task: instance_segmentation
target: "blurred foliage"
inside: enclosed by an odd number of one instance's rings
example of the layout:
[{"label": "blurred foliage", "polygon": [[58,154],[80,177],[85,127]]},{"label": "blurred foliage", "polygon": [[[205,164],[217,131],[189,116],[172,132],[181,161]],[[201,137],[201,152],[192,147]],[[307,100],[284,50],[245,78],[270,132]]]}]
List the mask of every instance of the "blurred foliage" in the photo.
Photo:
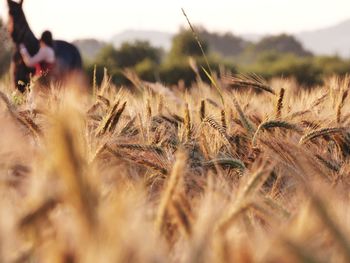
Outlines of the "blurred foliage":
[{"label": "blurred foliage", "polygon": [[160,62],[162,50],[152,47],[148,42],[142,41],[137,41],[133,43],[124,43],[121,47],[117,49],[113,45],[108,45],[101,49],[101,50],[97,56],[95,63],[98,65],[102,65],[110,69],[117,68],[124,68],[133,67],[144,60],[147,59],[157,64],[161,63]]},{"label": "blurred foliage", "polygon": [[12,47],[10,39],[7,31],[3,22],[0,17],[0,79],[8,70],[10,65],[11,59],[11,51]]},{"label": "blurred foliage", "polygon": [[225,57],[232,57],[240,55],[246,49],[249,44],[249,42],[240,37],[236,36],[231,33],[225,33],[221,34],[214,32],[210,32],[203,28],[199,28],[198,30],[200,38],[207,42],[209,47],[209,51],[219,54]]},{"label": "blurred foliage", "polygon": [[89,39],[85,39],[75,40],[73,43],[79,50],[81,54],[84,61],[93,61],[97,55],[101,50],[103,48],[108,44],[105,42],[94,39],[88,38]]},{"label": "blurred foliage", "polygon": [[107,69],[111,70],[119,67],[118,58],[118,51],[112,46],[114,45],[108,45],[102,49],[101,50],[97,56],[96,61],[95,59],[95,64],[99,66],[100,65],[107,68]]},{"label": "blurred foliage", "polygon": [[[342,75],[350,73],[350,61],[337,56],[315,56],[304,48],[294,37],[284,34],[273,36],[268,36],[255,43],[249,42],[231,33],[221,34],[207,31],[204,27],[195,27],[211,67],[216,73],[220,72],[219,65],[228,72],[256,73],[267,79],[278,77],[292,77],[301,85],[306,86],[319,85],[325,77],[335,74]],[[182,29],[174,36],[171,48],[167,54],[161,49],[151,46],[149,42],[139,41],[122,44],[119,48],[89,39],[78,43],[88,50],[98,47],[99,51],[93,60],[85,58],[85,70],[92,82],[95,67],[96,65],[96,81],[101,84],[105,67],[107,69],[113,83],[119,85],[126,85],[130,83],[122,72],[127,68],[134,70],[141,79],[152,82],[157,81],[170,85],[176,84],[182,79],[187,86],[200,78],[204,81],[210,82],[202,69],[206,65],[203,55],[191,30]],[[11,58],[11,42],[2,21],[0,19],[0,77],[8,70]]]},{"label": "blurred foliage", "polygon": [[[174,37],[170,52],[164,57],[161,50],[150,46],[149,42],[138,41],[131,43],[124,43],[120,48],[116,48],[111,45],[105,46],[100,52],[94,62],[86,65],[86,70],[92,81],[95,64],[96,66],[96,79],[99,84],[102,81],[105,67],[112,77],[111,81],[115,84],[120,85],[130,84],[123,72],[124,69],[129,68],[133,69],[141,79],[152,82],[159,81],[170,85],[177,84],[181,79],[188,86],[199,78],[206,82],[210,82],[201,67],[207,64],[205,60],[196,40],[190,31],[181,30],[179,34]],[[213,55],[209,55],[208,58],[210,66],[214,71],[219,72],[219,65],[224,67],[232,73],[236,72],[233,64],[223,62],[218,56]],[[201,41],[204,51],[208,53],[208,45],[206,41]],[[189,65],[189,57],[196,65]]]},{"label": "blurred foliage", "polygon": [[349,74],[350,72],[350,60],[344,60],[341,58],[337,56],[328,56],[330,57],[324,56],[320,56],[322,57],[315,57],[314,60],[314,65],[322,69],[322,71],[324,75],[329,76],[333,74],[342,75]]},{"label": "blurred foliage", "polygon": [[297,56],[305,57],[306,56],[312,56],[312,53],[304,49],[301,43],[299,42],[292,36],[284,34],[279,34],[281,35],[273,36],[269,36],[265,37],[257,43],[255,44],[253,48],[258,55],[259,53],[269,51],[274,51],[282,53],[291,53]]},{"label": "blurred foliage", "polygon": [[[199,47],[198,43],[193,34],[190,30],[187,30],[181,29],[179,33],[175,35],[172,42],[172,46],[169,52],[168,57],[169,60],[175,60],[182,57],[191,56],[196,57],[200,57],[202,56],[202,52]],[[202,47],[204,52],[207,53],[208,51],[208,43],[205,41],[201,41]]]},{"label": "blurred foliage", "polygon": [[[210,83],[210,81],[202,69],[202,67],[206,68],[206,63],[204,57],[193,57],[189,58],[197,65],[192,65],[188,57],[180,57],[177,59],[163,64],[160,69],[160,76],[161,80],[167,84],[172,84],[170,85],[178,84],[179,80],[183,80],[186,86],[190,86],[194,82],[198,80],[198,78],[205,82]],[[232,73],[236,73],[236,67],[231,64],[226,64],[221,61],[216,60],[214,57],[209,57],[208,59],[210,67],[214,72],[219,73],[221,67],[225,68],[228,72]]]},{"label": "blurred foliage", "polygon": [[159,80],[159,71],[160,69],[159,64],[155,63],[156,62],[150,59],[151,58],[147,58],[135,65],[135,70],[139,77],[145,81],[154,82]]},{"label": "blurred foliage", "polygon": [[[177,84],[181,79],[188,86],[199,78],[204,81],[209,83],[210,81],[202,69],[202,67],[207,67],[205,59],[197,41],[192,31],[181,29],[179,33],[173,38],[172,46],[169,53],[161,67],[160,72],[160,77],[162,81],[168,84]],[[200,28],[199,31],[200,43],[207,57],[207,59],[211,68],[214,72],[219,72],[219,65],[224,67],[233,73],[236,72],[234,64],[225,63],[221,58],[209,53],[209,45],[206,39],[203,39],[200,33],[207,32]],[[193,62],[191,66],[190,60]]]},{"label": "blurred foliage", "polygon": [[[344,75],[350,72],[350,61],[336,56],[330,57],[325,56],[321,57],[314,56],[301,45],[294,37],[283,34],[276,36],[269,36],[256,43],[250,43],[231,34],[225,34],[211,33],[202,28],[197,28],[198,35],[211,67],[216,73],[220,72],[219,65],[223,67],[228,72],[234,73],[236,72],[249,73],[253,72],[267,79],[278,77],[293,78],[301,85],[307,87],[321,84],[324,77],[334,74]],[[173,39],[172,47],[166,56],[162,54],[161,50],[151,47],[148,42],[125,43],[118,50],[110,45],[103,48],[93,63],[87,68],[92,80],[93,65],[97,64],[97,80],[101,82],[103,75],[103,67],[107,68],[112,77],[112,81],[116,84],[125,84],[129,83],[122,73],[124,68],[131,68],[145,81],[159,81],[170,85],[177,84],[181,79],[188,86],[199,78],[204,81],[210,82],[201,67],[206,65],[203,55],[193,34],[190,30],[181,29]],[[191,57],[192,64],[188,62]]]},{"label": "blurred foliage", "polygon": [[124,43],[117,51],[116,61],[119,67],[123,68],[128,67],[133,67],[142,61],[147,59],[157,64],[161,63],[160,62],[161,54],[161,50],[150,45],[149,42],[143,41],[137,41],[133,43]]},{"label": "blurred foliage", "polygon": [[322,68],[315,64],[312,57],[299,57],[291,53],[286,53],[286,54],[273,51],[268,51],[260,54],[258,57],[256,62],[242,68],[242,71],[247,72],[253,72],[257,74],[262,76],[267,79],[270,79],[274,77],[294,77],[300,85],[309,86],[322,84]]},{"label": "blurred foliage", "polygon": [[136,41],[133,43],[125,43],[118,49],[111,45],[107,45],[100,50],[96,57],[95,61],[90,62],[85,65],[85,69],[92,80],[95,66],[96,66],[96,79],[98,83],[101,83],[104,73],[104,67],[112,77],[111,81],[115,84],[120,85],[129,84],[129,82],[122,72],[126,68],[131,68],[135,69],[142,79],[150,81],[155,81],[156,73],[160,64],[162,54],[162,50],[151,46],[148,42],[142,41]]}]

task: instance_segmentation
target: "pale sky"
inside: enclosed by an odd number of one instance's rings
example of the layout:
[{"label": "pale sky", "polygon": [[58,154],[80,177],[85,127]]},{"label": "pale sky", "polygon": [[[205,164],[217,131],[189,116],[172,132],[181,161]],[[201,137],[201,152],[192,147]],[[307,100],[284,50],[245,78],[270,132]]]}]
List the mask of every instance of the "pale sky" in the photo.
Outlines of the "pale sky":
[{"label": "pale sky", "polygon": [[[92,37],[107,40],[113,35],[127,29],[138,29],[176,32],[181,25],[187,25],[181,10],[181,6],[185,9],[193,24],[200,24],[211,30],[222,31],[230,31],[238,34],[245,33],[278,33],[285,32],[290,33],[321,28],[333,25],[346,19],[350,18],[350,0],[209,0],[104,0],[24,0],[24,9],[31,27],[38,36],[45,28],[53,31],[55,37],[70,40],[81,38]],[[0,17],[7,17],[7,0],[0,0]]]}]

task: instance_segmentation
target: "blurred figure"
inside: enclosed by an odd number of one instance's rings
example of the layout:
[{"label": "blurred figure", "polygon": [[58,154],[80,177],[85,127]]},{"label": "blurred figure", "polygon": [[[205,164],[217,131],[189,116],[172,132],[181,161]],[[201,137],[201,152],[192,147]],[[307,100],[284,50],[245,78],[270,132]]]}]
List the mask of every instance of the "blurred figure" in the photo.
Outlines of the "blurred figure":
[{"label": "blurred figure", "polygon": [[[12,73],[14,86],[22,93],[26,91],[30,83],[31,76],[44,73],[53,68],[52,72],[50,73],[51,77],[43,75],[40,79],[50,78],[60,83],[64,82],[72,73],[84,75],[82,68],[82,61],[80,53],[76,46],[62,40],[56,40],[52,41],[52,37],[51,33],[45,33],[41,41],[36,38],[29,25],[23,10],[23,0],[7,0],[9,20],[8,28],[15,47],[14,53],[12,59]],[[42,52],[41,48],[51,50],[50,52]],[[19,44],[23,44],[21,53]],[[23,57],[27,58],[25,64]],[[32,65],[30,67],[26,65],[26,64]],[[38,55],[42,53],[44,55]]]},{"label": "blurred figure", "polygon": [[55,57],[55,53],[53,47],[53,42],[52,33],[49,31],[44,31],[40,39],[40,48],[37,54],[35,54],[32,58],[24,44],[20,44],[20,52],[22,56],[23,60],[27,67],[35,68],[35,76],[41,77],[42,76],[47,75],[53,70],[56,58]]}]

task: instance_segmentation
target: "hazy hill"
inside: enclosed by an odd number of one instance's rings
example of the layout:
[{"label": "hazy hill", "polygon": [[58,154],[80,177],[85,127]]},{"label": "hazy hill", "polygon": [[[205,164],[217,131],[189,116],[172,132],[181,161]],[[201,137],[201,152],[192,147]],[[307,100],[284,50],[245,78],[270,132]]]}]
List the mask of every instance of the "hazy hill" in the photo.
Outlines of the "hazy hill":
[{"label": "hazy hill", "polygon": [[[295,34],[295,37],[301,42],[305,49],[309,50],[313,53],[317,55],[338,55],[345,58],[350,58],[350,19],[343,22],[326,28],[315,30],[306,31]],[[241,36],[248,41],[257,42],[264,38],[264,35],[254,34],[245,34]]]},{"label": "hazy hill", "polygon": [[[202,38],[208,42],[210,47],[212,51],[220,53],[225,56],[233,56],[238,54],[243,51],[247,44],[245,40],[231,33],[221,34],[206,31],[205,29],[200,29],[200,34]],[[136,40],[141,40],[148,41],[151,45],[156,47],[160,47],[167,51],[171,48],[173,34],[164,32],[156,31],[129,30],[113,36],[111,43],[112,42],[114,46],[118,47],[124,42],[132,42]]]},{"label": "hazy hill", "polygon": [[156,31],[133,30],[127,30],[113,36],[111,40],[114,46],[118,47],[124,42],[132,42],[136,40],[141,40],[148,41],[152,46],[156,47],[160,47],[166,50],[169,50],[171,46],[171,42],[172,40],[173,34],[164,32]]},{"label": "hazy hill", "polygon": [[[302,32],[295,35],[296,39],[301,42],[304,48],[317,55],[332,55],[337,54],[342,57],[350,58],[350,19],[337,25],[322,29],[311,31]],[[239,36],[229,33],[225,35],[216,34],[211,32],[211,35],[205,34],[205,37],[214,52],[218,52],[226,56],[234,55],[244,49],[248,42],[254,42],[256,43],[267,36],[256,34],[246,34]],[[132,42],[136,40],[142,40],[147,41],[153,46],[162,48],[166,51],[170,50],[173,34],[159,31],[143,30],[127,30],[112,37],[110,42],[116,47],[118,47],[124,42]],[[85,57],[89,59],[93,58],[106,43],[90,39],[76,41],[76,43]]]},{"label": "hazy hill", "polygon": [[82,55],[84,59],[89,60],[93,60],[102,48],[106,46],[106,43],[95,39],[80,39],[82,40],[77,40],[73,42],[78,48]]},{"label": "hazy hill", "polygon": [[206,41],[209,45],[209,50],[218,53],[225,57],[236,56],[240,54],[246,49],[249,44],[249,42],[240,37],[233,34],[229,32],[221,34],[213,32],[209,32],[204,29],[203,29],[199,31],[199,33],[202,39]]},{"label": "hazy hill", "polygon": [[315,54],[319,54],[332,55],[337,54],[343,57],[350,57],[350,19],[336,25],[322,29],[313,31],[301,32],[295,36],[301,41],[305,48],[312,50]]}]

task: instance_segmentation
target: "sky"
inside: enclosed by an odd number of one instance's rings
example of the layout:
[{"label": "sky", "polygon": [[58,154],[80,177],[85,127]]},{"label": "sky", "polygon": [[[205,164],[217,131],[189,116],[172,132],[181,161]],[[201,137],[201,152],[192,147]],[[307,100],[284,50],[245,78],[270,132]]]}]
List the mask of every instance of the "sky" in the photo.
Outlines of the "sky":
[{"label": "sky", "polygon": [[[24,0],[24,9],[30,25],[36,35],[40,35],[43,30],[50,29],[54,34],[55,38],[61,38],[69,40],[92,37],[108,41],[114,34],[130,29],[139,30],[154,30],[172,32],[176,32],[181,25],[186,25],[186,21],[180,9],[184,8],[193,24],[205,26],[208,30],[222,32],[228,31],[238,34],[260,34],[291,33],[322,28],[333,25],[350,18],[350,0],[209,0],[129,0],[123,1],[107,0]],[[0,0],[0,16],[6,20],[7,14],[7,0]]]}]

